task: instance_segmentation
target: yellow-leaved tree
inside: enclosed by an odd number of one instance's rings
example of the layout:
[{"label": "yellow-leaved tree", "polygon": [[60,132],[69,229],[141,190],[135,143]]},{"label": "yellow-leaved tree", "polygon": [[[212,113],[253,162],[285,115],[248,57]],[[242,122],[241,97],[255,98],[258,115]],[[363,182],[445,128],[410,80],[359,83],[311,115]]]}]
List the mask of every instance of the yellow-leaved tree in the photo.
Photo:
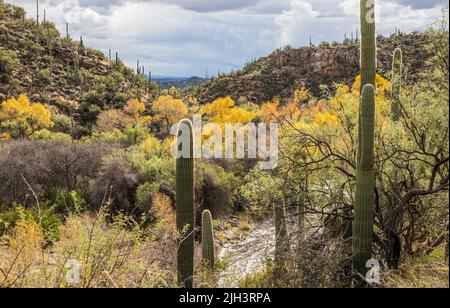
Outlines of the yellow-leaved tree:
[{"label": "yellow-leaved tree", "polygon": [[251,122],[252,120],[256,118],[256,114],[241,107],[235,106],[235,102],[229,96],[224,98],[220,98],[209,104],[207,104],[200,109],[200,114],[203,116],[207,116],[209,120],[217,124],[222,125],[227,123],[236,124],[243,124]]},{"label": "yellow-leaved tree", "polygon": [[0,108],[0,130],[2,139],[17,138],[25,138],[30,136],[35,132],[39,130],[51,127],[55,124],[51,121],[51,112],[44,105],[37,103],[32,104],[26,95],[22,94],[17,98],[11,98],[1,103]]},{"label": "yellow-leaved tree", "polygon": [[159,122],[160,126],[165,128],[167,132],[170,131],[170,126],[177,123],[188,114],[188,109],[185,103],[180,99],[175,99],[169,95],[164,96],[160,96],[154,103],[152,109],[155,119]]},{"label": "yellow-leaved tree", "polygon": [[145,104],[137,100],[131,100],[121,109],[110,109],[102,111],[98,117],[97,122],[97,126],[100,131],[106,132],[110,132],[116,129],[122,130],[130,126],[142,126],[150,124],[152,120],[152,117],[144,115],[146,109]]}]

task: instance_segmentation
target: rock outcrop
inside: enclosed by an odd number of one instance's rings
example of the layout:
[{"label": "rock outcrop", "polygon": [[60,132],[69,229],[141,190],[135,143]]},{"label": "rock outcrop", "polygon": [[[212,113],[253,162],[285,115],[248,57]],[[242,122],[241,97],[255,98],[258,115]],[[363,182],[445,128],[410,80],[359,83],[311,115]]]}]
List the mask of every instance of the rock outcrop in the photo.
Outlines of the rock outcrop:
[{"label": "rock outcrop", "polygon": [[[359,73],[359,44],[355,42],[346,44],[339,44],[304,47],[296,49],[288,48],[276,51],[270,55],[247,64],[242,70],[225,75],[206,83],[195,89],[192,89],[202,103],[210,102],[217,98],[229,95],[236,100],[243,98],[251,102],[260,103],[270,100],[276,95],[284,99],[292,97],[295,90],[304,86],[319,96],[321,85],[331,86],[335,83],[341,83],[350,84]],[[394,35],[388,38],[378,36],[378,65],[380,74],[388,78],[392,61],[392,54],[396,47],[401,47],[404,52],[405,63],[409,68],[411,75],[423,69],[426,64],[427,54],[423,47],[426,39],[425,34],[421,33]]]}]

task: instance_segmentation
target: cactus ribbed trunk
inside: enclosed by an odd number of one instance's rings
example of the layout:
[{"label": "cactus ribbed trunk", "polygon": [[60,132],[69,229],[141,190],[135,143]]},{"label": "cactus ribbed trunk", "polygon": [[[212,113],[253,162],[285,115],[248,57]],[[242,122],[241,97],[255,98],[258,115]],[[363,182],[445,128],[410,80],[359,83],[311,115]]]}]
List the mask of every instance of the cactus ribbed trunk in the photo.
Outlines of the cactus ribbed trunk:
[{"label": "cactus ribbed trunk", "polygon": [[353,239],[352,243],[353,251],[353,269],[361,274],[365,274],[366,270],[365,265],[372,255],[372,246],[374,210],[375,184],[374,157],[375,108],[375,102],[376,70],[377,65],[376,54],[376,41],[375,0],[360,0],[361,41],[361,98],[359,116],[357,161],[355,205],[353,227]]},{"label": "cactus ribbed trunk", "polygon": [[364,275],[366,262],[371,259],[372,255],[373,222],[374,218],[375,184],[374,155],[375,112],[375,88],[370,84],[363,87],[362,100],[360,113],[361,123],[361,144],[359,145],[361,153],[360,159],[357,163],[356,204],[354,213],[353,236],[353,261],[354,269]]},{"label": "cactus ribbed trunk", "polygon": [[214,245],[213,224],[211,212],[207,210],[205,210],[202,215],[202,258],[204,263],[208,268],[213,269],[215,262],[215,254]]},{"label": "cactus ribbed trunk", "polygon": [[[178,282],[181,287],[189,288],[193,288],[194,254],[194,228],[195,224],[194,209],[194,168],[193,145],[193,128],[192,123],[188,120],[184,120],[180,122],[178,138],[182,138],[184,142],[178,144],[183,145],[190,144],[190,149],[188,157],[181,157],[176,159],[176,222],[178,234],[177,266],[178,270]],[[181,126],[188,126],[189,135],[181,134],[181,131],[187,131],[181,129]]]},{"label": "cactus ribbed trunk", "polygon": [[375,0],[361,0],[360,8],[361,12],[360,20],[361,24],[361,46],[360,50],[361,56],[360,62],[361,68],[361,94],[363,87],[367,84],[371,84],[375,87],[377,63],[376,52],[377,54],[376,45],[376,37],[375,8]]},{"label": "cactus ribbed trunk", "polygon": [[393,60],[392,77],[392,103],[391,110],[392,120],[395,122],[400,120],[401,113],[400,104],[401,83],[402,81],[402,53],[401,49],[397,48],[394,52]]}]

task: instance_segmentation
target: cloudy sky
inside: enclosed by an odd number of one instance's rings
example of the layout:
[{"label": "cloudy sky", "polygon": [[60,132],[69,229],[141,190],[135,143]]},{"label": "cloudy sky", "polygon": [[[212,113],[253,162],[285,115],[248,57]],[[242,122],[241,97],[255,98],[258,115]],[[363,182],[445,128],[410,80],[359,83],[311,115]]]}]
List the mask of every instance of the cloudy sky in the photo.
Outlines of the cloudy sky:
[{"label": "cloudy sky", "polygon": [[[88,47],[98,48],[106,53],[108,49],[117,50],[122,60],[134,68],[137,58],[147,68],[151,68],[153,75],[176,76],[204,76],[207,69],[210,75],[241,68],[247,60],[266,55],[275,49],[287,45],[296,47],[308,44],[310,35],[315,43],[323,41],[343,40],[344,35],[356,31],[358,24],[359,0],[354,0],[40,0],[40,8],[46,10],[47,16],[65,34],[65,22],[70,21],[70,31],[73,38],[82,35]],[[422,30],[441,16],[441,10],[448,4],[447,0],[377,0],[378,33],[388,34],[394,32],[396,27],[406,32]],[[35,0],[6,0],[6,2],[15,3],[25,7],[29,17],[36,16]]]}]

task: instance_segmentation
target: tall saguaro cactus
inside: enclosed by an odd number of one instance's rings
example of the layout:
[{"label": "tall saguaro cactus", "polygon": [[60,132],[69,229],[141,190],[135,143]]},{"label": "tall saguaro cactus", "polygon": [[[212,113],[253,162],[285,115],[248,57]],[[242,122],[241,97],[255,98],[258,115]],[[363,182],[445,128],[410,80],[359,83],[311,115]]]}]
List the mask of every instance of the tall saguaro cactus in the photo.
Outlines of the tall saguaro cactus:
[{"label": "tall saguaro cactus", "polygon": [[356,205],[354,213],[353,238],[353,259],[354,269],[360,273],[364,273],[366,263],[372,257],[372,245],[375,195],[374,144],[375,122],[375,88],[369,84],[364,86],[363,90],[360,114],[361,124],[361,138],[362,142],[359,146],[361,149],[361,155],[357,164]]},{"label": "tall saguaro cactus", "polygon": [[183,120],[179,123],[178,136],[178,143],[180,155],[176,161],[176,222],[178,234],[177,266],[178,272],[178,282],[181,287],[189,288],[193,288],[194,254],[194,228],[195,224],[194,207],[194,166],[193,143],[193,126],[190,120]]},{"label": "tall saguaro cactus", "polygon": [[371,259],[372,251],[373,220],[375,185],[374,158],[375,105],[376,57],[376,45],[375,4],[375,0],[361,0],[361,84],[361,98],[359,115],[359,119],[357,160],[355,205],[353,227],[353,268],[360,273],[365,273],[365,266],[367,261]]},{"label": "tall saguaro cactus", "polygon": [[209,210],[205,210],[202,214],[202,257],[203,261],[209,268],[213,269],[215,262],[214,240],[213,229],[213,224],[211,212]]},{"label": "tall saguaro cactus", "polygon": [[402,50],[398,47],[394,52],[393,60],[392,73],[392,101],[391,112],[392,120],[396,122],[400,120],[401,113],[400,106],[400,97],[402,77],[403,61]]}]

